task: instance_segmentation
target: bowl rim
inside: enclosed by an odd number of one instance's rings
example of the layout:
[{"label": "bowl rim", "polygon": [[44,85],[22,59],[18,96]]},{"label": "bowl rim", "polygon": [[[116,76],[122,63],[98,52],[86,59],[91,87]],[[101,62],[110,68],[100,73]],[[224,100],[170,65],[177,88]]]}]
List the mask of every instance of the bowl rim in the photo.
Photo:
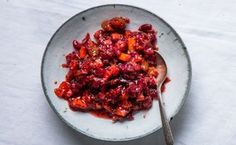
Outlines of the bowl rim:
[{"label": "bowl rim", "polygon": [[116,6],[133,8],[138,9],[156,17],[163,22],[166,26],[170,28],[170,29],[178,39],[180,43],[183,47],[182,48],[187,59],[188,73],[188,79],[187,83],[186,90],[179,106],[172,115],[171,119],[172,118],[179,112],[181,108],[182,108],[187,96],[188,96],[190,90],[192,77],[192,67],[190,57],[188,53],[187,49],[183,41],[179,35],[174,29],[171,25],[170,25],[163,19],[154,13],[147,10],[146,9],[131,5],[123,4],[107,4],[103,5],[100,5],[89,8],[78,13],[74,15],[64,22],[54,33],[47,44],[46,49],[45,49],[42,57],[40,74],[41,76],[41,82],[43,91],[49,104],[52,109],[61,120],[68,126],[74,130],[78,133],[79,132],[83,134],[93,138],[96,139],[108,141],[127,141],[136,139],[144,137],[153,133],[158,130],[162,127],[161,125],[155,128],[144,134],[137,136],[125,138],[118,138],[120,139],[114,138],[104,138],[90,134],[89,134],[85,131],[83,131],[72,124],[63,118],[63,116],[59,114],[49,97],[47,93],[47,89],[45,85],[44,78],[44,66],[46,54],[48,50],[49,45],[51,44],[52,40],[61,28],[67,23],[71,20],[79,15],[81,15],[86,12],[95,9],[105,7],[113,7],[115,8]]}]

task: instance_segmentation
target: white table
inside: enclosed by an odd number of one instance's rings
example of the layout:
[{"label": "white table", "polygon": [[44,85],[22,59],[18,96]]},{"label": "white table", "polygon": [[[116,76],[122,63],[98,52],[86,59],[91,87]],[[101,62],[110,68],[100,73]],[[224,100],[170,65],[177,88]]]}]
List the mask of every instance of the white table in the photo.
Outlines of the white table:
[{"label": "white table", "polygon": [[[98,1],[74,0],[1,0],[0,3],[0,145],[40,145],[44,144],[53,145],[140,145],[164,145],[164,141],[162,137],[162,132],[157,132],[146,137],[137,140],[121,143],[119,142],[115,143],[99,141],[77,133],[65,125],[55,114],[49,106],[45,98],[41,87],[40,76],[40,66],[42,55],[47,43],[52,35],[60,25],[76,13],[91,7],[112,2],[108,0]],[[124,1],[115,1],[112,3],[124,3],[133,5],[144,8],[153,12],[160,16],[173,26],[183,39],[187,47],[192,60],[193,74],[192,85],[190,93],[184,106],[172,122],[176,145],[236,145],[236,139],[236,41],[236,4],[235,0],[160,0],[157,2],[149,0],[128,2]]]}]

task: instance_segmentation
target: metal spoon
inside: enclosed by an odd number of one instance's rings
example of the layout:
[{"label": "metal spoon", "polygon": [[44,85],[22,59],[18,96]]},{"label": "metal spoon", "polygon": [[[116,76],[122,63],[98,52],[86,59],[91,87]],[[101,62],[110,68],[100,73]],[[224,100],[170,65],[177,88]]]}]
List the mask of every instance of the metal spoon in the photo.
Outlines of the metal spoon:
[{"label": "metal spoon", "polygon": [[165,109],[161,94],[161,87],[163,83],[166,78],[167,72],[167,67],[165,62],[163,58],[160,54],[156,52],[157,58],[157,66],[158,74],[157,81],[158,97],[159,95],[158,99],[161,117],[163,129],[164,137],[165,135],[165,140],[167,145],[173,145],[174,143],[173,137],[169,122],[167,118]]}]

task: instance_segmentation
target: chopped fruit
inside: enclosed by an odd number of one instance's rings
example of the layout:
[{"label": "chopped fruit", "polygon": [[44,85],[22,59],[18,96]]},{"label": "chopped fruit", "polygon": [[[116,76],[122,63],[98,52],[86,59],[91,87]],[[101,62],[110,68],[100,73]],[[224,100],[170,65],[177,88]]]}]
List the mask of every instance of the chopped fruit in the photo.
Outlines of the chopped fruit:
[{"label": "chopped fruit", "polygon": [[120,97],[121,100],[124,101],[128,99],[128,94],[124,93],[122,93]]},{"label": "chopped fruit", "polygon": [[104,76],[105,79],[107,79],[111,77],[111,76],[115,76],[119,74],[119,68],[115,65],[111,65],[113,66],[108,67],[106,72]]},{"label": "chopped fruit", "polygon": [[115,76],[119,74],[119,70],[118,66],[114,65],[110,66],[108,69],[111,73],[111,74]]},{"label": "chopped fruit", "polygon": [[80,50],[80,56],[79,54],[80,58],[84,59],[82,58],[85,58],[86,54],[86,49],[83,45]]},{"label": "chopped fruit", "polygon": [[125,30],[124,36],[127,38],[129,38],[131,36],[132,32],[129,30]]},{"label": "chopped fruit", "polygon": [[106,31],[113,31],[115,30],[111,27],[110,22],[109,20],[106,20],[102,22],[101,27]]},{"label": "chopped fruit", "polygon": [[69,67],[72,71],[73,70],[77,69],[78,63],[78,61],[76,60],[72,60],[69,65]]},{"label": "chopped fruit", "polygon": [[121,60],[126,62],[130,60],[131,58],[131,56],[129,54],[121,53],[119,57],[119,60]]},{"label": "chopped fruit", "polygon": [[139,62],[143,60],[141,56],[139,54],[135,54],[133,57],[133,61],[135,62]]},{"label": "chopped fruit", "polygon": [[72,96],[71,85],[69,82],[63,81],[59,86],[58,88],[54,89],[55,94],[59,97],[67,99],[68,98]]},{"label": "chopped fruit", "polygon": [[[156,32],[150,24],[144,24],[140,26],[138,31],[132,31],[127,29],[126,27],[129,22],[129,19],[124,17],[116,17],[106,20],[101,23],[102,28],[96,31],[93,35],[95,39],[90,38],[90,34],[88,32],[82,41],[74,40],[72,43],[74,50],[65,56],[66,61],[61,65],[68,70],[64,81],[62,81],[58,87],[54,89],[54,93],[59,97],[67,101],[70,108],[74,111],[81,111],[90,113],[96,116],[114,120],[115,121],[132,120],[134,113],[142,110],[146,110],[152,107],[153,100],[157,98],[157,89],[156,78],[158,74],[157,68],[159,64],[157,62],[157,57],[154,52],[159,48],[156,45],[157,40],[156,36]],[[161,91],[165,91],[165,85],[162,85]],[[170,80],[167,78],[163,84],[167,83]]]},{"label": "chopped fruit", "polygon": [[149,76],[152,76],[157,77],[158,76],[158,72],[156,68],[154,67],[149,67],[148,72]]},{"label": "chopped fruit", "polygon": [[147,61],[143,60],[141,64],[141,68],[145,71],[147,71],[149,67],[149,65]]},{"label": "chopped fruit", "polygon": [[94,37],[96,40],[100,40],[98,39],[101,38],[103,35],[104,31],[103,30],[99,30],[94,33]]},{"label": "chopped fruit", "polygon": [[122,40],[120,40],[116,42],[115,47],[117,47],[117,51],[121,51],[122,52],[126,51],[127,47],[127,45],[126,41]]},{"label": "chopped fruit", "polygon": [[128,50],[130,51],[134,51],[135,49],[134,48],[135,42],[135,38],[128,38]]},{"label": "chopped fruit", "polygon": [[118,33],[113,33],[112,32],[111,37],[113,41],[117,41],[121,39],[122,37],[122,35]]},{"label": "chopped fruit", "polygon": [[94,63],[93,62],[93,67],[96,68],[98,68],[103,67],[103,63],[101,59],[96,59]]},{"label": "chopped fruit", "polygon": [[102,105],[101,105],[98,103],[95,104],[95,109],[100,110],[98,109],[102,109]]},{"label": "chopped fruit", "polygon": [[110,21],[111,28],[112,27],[115,29],[121,29],[121,30],[125,28],[127,23],[129,23],[129,19],[121,17],[114,17],[116,18],[112,18]]},{"label": "chopped fruit", "polygon": [[61,89],[59,88],[55,88],[57,89],[54,89],[55,94],[59,97],[62,97],[64,93],[65,92]]},{"label": "chopped fruit", "polygon": [[125,117],[129,112],[126,110],[120,107],[116,109],[115,114],[119,116]]},{"label": "chopped fruit", "polygon": [[141,94],[137,97],[137,101],[144,101],[145,99],[144,95],[142,94]]},{"label": "chopped fruit", "polygon": [[92,46],[91,49],[88,50],[89,55],[92,56],[97,56],[99,53],[99,51],[97,47],[96,46]]},{"label": "chopped fruit", "polygon": [[78,98],[74,98],[69,101],[69,105],[72,110],[81,110],[79,109],[84,110],[90,109],[88,107],[88,106],[84,100]]}]

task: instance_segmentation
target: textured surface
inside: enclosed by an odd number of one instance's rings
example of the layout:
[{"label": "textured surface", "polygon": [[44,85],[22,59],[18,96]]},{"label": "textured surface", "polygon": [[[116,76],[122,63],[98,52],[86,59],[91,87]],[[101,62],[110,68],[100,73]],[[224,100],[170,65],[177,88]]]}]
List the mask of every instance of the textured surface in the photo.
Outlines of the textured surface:
[{"label": "textured surface", "polygon": [[[57,28],[65,21],[73,15],[87,8],[101,4],[110,3],[110,1],[99,1],[57,0],[48,1],[46,0],[37,1],[25,0],[0,0],[0,56],[0,78],[1,82],[0,89],[0,145],[40,145],[45,143],[50,144],[65,145],[94,145],[140,145],[144,144],[153,145],[163,145],[164,141],[162,137],[162,132],[157,132],[144,138],[128,142],[120,143],[114,143],[99,141],[76,133],[59,120],[49,106],[42,92],[40,80],[40,65],[43,52],[48,41]],[[193,77],[191,90],[184,106],[179,114],[173,119],[172,123],[176,145],[220,145],[224,144],[231,145],[235,145],[236,139],[236,96],[235,98],[236,91],[235,87],[236,81],[236,46],[235,42],[236,38],[236,6],[234,0],[227,0],[223,1],[219,0],[212,1],[208,0],[195,0],[191,1],[183,0],[176,0],[170,1],[164,0],[160,0],[156,2],[146,0],[144,1],[131,1],[125,4],[132,4],[149,10],[157,14],[163,18],[174,27],[183,39],[187,47],[191,57],[193,70]],[[117,1],[117,3],[125,3],[125,1]]]}]

